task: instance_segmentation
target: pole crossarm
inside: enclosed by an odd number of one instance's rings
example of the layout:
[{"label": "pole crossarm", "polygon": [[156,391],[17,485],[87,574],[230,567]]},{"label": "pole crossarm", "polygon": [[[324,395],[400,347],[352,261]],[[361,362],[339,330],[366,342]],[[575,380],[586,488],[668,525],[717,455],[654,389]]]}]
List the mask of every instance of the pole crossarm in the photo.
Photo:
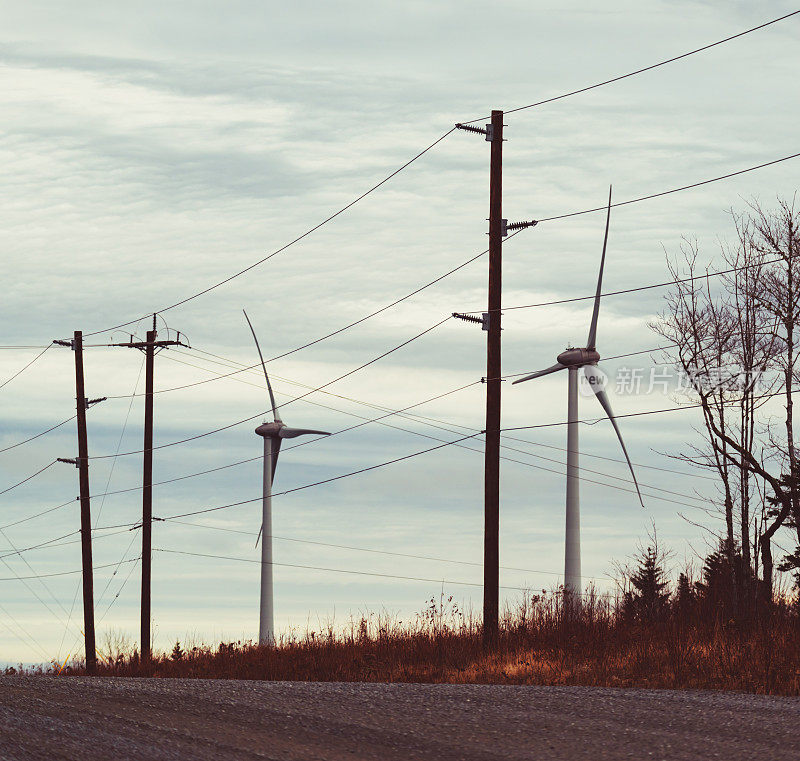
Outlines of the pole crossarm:
[{"label": "pole crossarm", "polygon": [[124,343],[116,343],[108,344],[108,346],[113,347],[134,348],[142,350],[146,350],[148,346],[152,346],[155,348],[166,348],[170,346],[179,346],[187,348],[191,348],[189,345],[179,340],[155,340],[151,342],[146,341],[135,341],[131,340]]}]

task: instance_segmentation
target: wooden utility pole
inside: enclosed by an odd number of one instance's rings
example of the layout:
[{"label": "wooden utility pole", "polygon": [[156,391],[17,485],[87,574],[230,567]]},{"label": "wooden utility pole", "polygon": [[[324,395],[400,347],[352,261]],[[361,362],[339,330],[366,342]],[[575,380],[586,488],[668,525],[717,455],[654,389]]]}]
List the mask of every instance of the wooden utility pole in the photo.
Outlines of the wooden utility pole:
[{"label": "wooden utility pole", "polygon": [[90,497],[88,466],[88,440],[86,418],[88,403],[85,393],[83,357],[82,331],[75,331],[73,342],[76,376],[76,405],[77,417],[79,485],[81,512],[82,579],[83,591],[85,655],[87,673],[91,675],[96,674],[96,652],[93,589],[93,574]]},{"label": "wooden utility pole", "polygon": [[141,587],[140,649],[142,670],[146,672],[149,668],[151,661],[151,581],[152,559],[152,501],[153,455],[154,381],[154,360],[157,350],[170,346],[188,346],[180,340],[181,333],[177,333],[177,340],[157,340],[156,315],[153,315],[153,329],[147,332],[145,341],[134,341],[133,335],[127,343],[111,344],[115,346],[140,349],[145,355],[145,399],[144,422],[143,462],[142,520]]},{"label": "wooden utility pole", "polygon": [[536,220],[509,223],[502,216],[502,173],[503,111],[493,109],[490,122],[484,129],[469,123],[456,123],[456,128],[469,132],[482,134],[491,145],[490,176],[488,311],[480,318],[471,314],[453,313],[453,317],[472,323],[479,323],[487,334],[487,374],[483,380],[487,384],[486,403],[484,495],[485,508],[484,543],[484,585],[483,634],[484,644],[491,649],[497,642],[499,631],[499,512],[500,490],[501,377],[502,239],[512,231],[516,232],[538,225]]},{"label": "wooden utility pole", "polygon": [[141,581],[141,654],[142,664],[145,669],[149,666],[151,658],[151,591],[152,531],[152,482],[153,446],[153,413],[154,363],[156,334],[154,318],[154,329],[146,333],[145,358],[145,399],[144,422],[142,524]]},{"label": "wooden utility pole", "polygon": [[86,410],[91,405],[104,399],[88,400],[85,394],[82,331],[75,331],[72,341],[56,340],[52,343],[73,348],[75,359],[76,394],[76,411],[78,446],[78,459],[57,458],[59,461],[73,464],[79,469],[79,479],[83,598],[84,620],[85,658],[87,674],[96,674],[96,653],[93,588],[92,535],[88,465],[88,441],[86,417]]},{"label": "wooden utility pole", "polygon": [[499,512],[500,466],[501,388],[501,311],[503,222],[502,217],[502,173],[503,111],[492,110],[489,138],[491,142],[490,176],[489,263],[486,395],[484,517],[484,588],[483,633],[484,643],[490,646],[496,643],[498,637],[499,617]]}]

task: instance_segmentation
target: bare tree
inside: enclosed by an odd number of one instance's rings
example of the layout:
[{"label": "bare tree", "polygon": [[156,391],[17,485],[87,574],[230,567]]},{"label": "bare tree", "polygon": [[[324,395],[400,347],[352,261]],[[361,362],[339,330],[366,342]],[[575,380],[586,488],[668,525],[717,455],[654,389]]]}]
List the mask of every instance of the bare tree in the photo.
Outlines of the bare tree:
[{"label": "bare tree", "polygon": [[[723,246],[722,255],[728,270],[714,291],[709,278],[699,274],[697,244],[688,242],[682,247],[682,265],[669,261],[670,269],[677,282],[666,298],[667,306],[652,328],[675,346],[667,354],[689,381],[684,391],[702,407],[706,445],[681,456],[696,465],[714,469],[719,476],[722,507],[725,519],[725,545],[731,554],[741,548],[743,562],[729,567],[744,567],[757,577],[759,562],[766,592],[771,599],[773,571],[772,544],[776,532],[787,524],[793,527],[800,545],[800,509],[797,484],[798,473],[794,439],[792,393],[798,376],[800,309],[800,254],[798,235],[800,219],[792,204],[780,200],[776,210],[766,211],[754,203],[747,214],[733,216],[737,235],[734,246]],[[786,400],[780,430],[766,414],[765,404],[777,394]],[[745,578],[735,584],[740,591],[747,587]]]}]

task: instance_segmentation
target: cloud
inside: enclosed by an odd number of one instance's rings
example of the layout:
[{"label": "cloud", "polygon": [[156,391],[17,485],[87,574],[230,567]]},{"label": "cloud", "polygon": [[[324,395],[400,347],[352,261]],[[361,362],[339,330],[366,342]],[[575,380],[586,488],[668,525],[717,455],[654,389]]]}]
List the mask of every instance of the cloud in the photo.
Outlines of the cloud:
[{"label": "cloud", "polygon": [[[163,308],[246,267],[341,208],[460,120],[542,99],[720,38],[781,12],[778,4],[719,9],[710,3],[584,5],[507,2],[492,10],[474,1],[457,3],[178,3],[122,6],[88,2],[9,7],[0,55],[2,88],[0,247],[4,255],[3,342],[43,345],[78,328],[91,331]],[[601,205],[610,182],[619,201],[672,188],[795,152],[794,58],[788,22],[676,64],[572,99],[506,116],[504,211],[511,220],[540,218]],[[246,306],[269,356],[293,350],[409,293],[486,248],[487,145],[478,137],[457,132],[347,213],[246,275],[161,316],[192,339],[193,351],[158,355],[156,388],[184,385],[256,360],[240,309]],[[276,522],[286,536],[460,559],[481,557],[481,454],[450,447],[358,477],[276,499]],[[477,327],[453,322],[318,394],[285,410],[292,423],[338,429],[478,380],[485,372],[485,336]],[[664,254],[676,251],[682,234],[697,235],[709,261],[730,223],[725,211],[744,197],[794,191],[796,169],[789,163],[693,191],[614,210],[606,283],[614,291],[665,280]],[[401,343],[453,311],[481,309],[485,304],[486,262],[484,257],[412,298],[349,331],[272,363],[282,401],[305,385],[323,384]],[[158,644],[187,632],[254,631],[257,575],[251,564],[164,555],[156,556]],[[508,306],[585,295],[594,289],[602,231],[602,214],[542,224],[509,241],[504,254],[505,299]],[[563,467],[510,451],[503,465],[503,556],[510,564],[556,574],[507,576],[511,584],[551,585],[562,566]],[[654,515],[666,542],[684,550],[701,535],[679,518],[673,503],[653,500],[644,513],[632,495],[596,484],[584,490],[585,573],[600,576],[632,549]],[[441,586],[286,569],[278,575],[279,622],[303,626],[309,609],[323,616],[384,602],[409,614]],[[285,454],[279,479],[286,489],[399,457],[437,443],[406,431],[372,425]],[[258,373],[189,388],[156,396],[156,441],[167,443],[256,414],[265,404]],[[73,358],[67,349],[50,352],[3,393],[3,442],[17,442],[74,413]],[[507,312],[503,367],[511,373],[549,364],[560,348],[585,336],[588,303]],[[4,607],[51,652],[58,650],[78,577],[56,577],[35,587],[54,613],[18,582],[4,582]],[[257,461],[156,488],[156,512],[179,512],[258,496]],[[258,442],[249,423],[156,454],[156,478],[163,481],[258,455]],[[606,299],[601,316],[602,352],[611,355],[658,345],[646,324],[660,308],[660,291]],[[479,384],[414,410],[421,417],[386,422],[443,439],[482,427],[483,386]],[[657,465],[692,436],[690,412],[621,422],[634,461]],[[109,400],[90,413],[91,454],[141,448],[141,398]],[[138,352],[98,347],[86,351],[87,388],[92,396],[131,394],[142,363]],[[564,420],[564,387],[555,380],[530,389],[504,387],[504,422],[518,426]],[[414,562],[287,542],[277,548],[281,561],[413,575]],[[9,521],[69,500],[76,494],[75,470],[65,466],[3,496]],[[57,456],[75,456],[73,424],[0,456],[2,484],[11,484]],[[130,564],[97,572],[96,588],[109,586],[99,611],[120,595],[102,624],[136,630],[139,572]],[[163,545],[252,558],[251,538],[212,530],[156,525]],[[73,531],[77,513],[73,504],[7,531],[17,546]],[[94,493],[139,486],[140,460],[134,455],[92,464]],[[38,574],[79,568],[77,544],[31,552],[29,561]],[[110,533],[95,543],[98,565],[136,556],[136,536]],[[134,491],[105,498],[102,523],[135,522],[141,508]],[[583,452],[615,457],[615,441],[607,425],[582,430]],[[258,504],[214,515],[219,525],[257,531]],[[428,563],[423,573],[432,578],[479,579],[471,568]],[[0,658],[30,660],[37,651],[4,633]],[[670,405],[666,399],[615,398],[619,414]],[[563,448],[564,428],[531,430],[518,437]],[[34,352],[0,352],[0,372],[7,378]],[[624,478],[626,465],[585,457],[585,466]],[[675,476],[651,469],[641,481],[671,489]],[[559,452],[516,441],[522,449],[559,459]],[[480,587],[457,590],[479,606]],[[27,566],[7,560],[21,576]]]}]

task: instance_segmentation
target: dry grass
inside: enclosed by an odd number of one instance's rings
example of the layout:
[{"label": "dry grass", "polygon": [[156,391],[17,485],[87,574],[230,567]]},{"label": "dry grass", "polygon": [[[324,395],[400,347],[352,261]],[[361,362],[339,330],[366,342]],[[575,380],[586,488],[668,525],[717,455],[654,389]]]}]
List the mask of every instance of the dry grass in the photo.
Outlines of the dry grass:
[{"label": "dry grass", "polygon": [[[557,597],[532,596],[504,614],[498,646],[488,653],[482,645],[479,620],[458,610],[450,600],[431,600],[428,608],[412,622],[403,624],[390,616],[370,616],[351,622],[344,632],[331,626],[284,639],[274,648],[257,646],[251,642],[222,643],[216,647],[179,645],[172,653],[155,654],[149,674],[155,677],[180,677],[319,681],[429,682],[558,685],[628,686],[662,688],[698,688],[792,695],[800,695],[800,620],[788,606],[774,606],[746,622],[723,621],[713,615],[665,615],[661,620],[647,624],[626,619],[615,603],[591,598],[578,615],[565,615]],[[122,641],[104,653],[101,675],[142,676],[138,655]],[[73,664],[61,673],[82,674],[81,664]]]}]

